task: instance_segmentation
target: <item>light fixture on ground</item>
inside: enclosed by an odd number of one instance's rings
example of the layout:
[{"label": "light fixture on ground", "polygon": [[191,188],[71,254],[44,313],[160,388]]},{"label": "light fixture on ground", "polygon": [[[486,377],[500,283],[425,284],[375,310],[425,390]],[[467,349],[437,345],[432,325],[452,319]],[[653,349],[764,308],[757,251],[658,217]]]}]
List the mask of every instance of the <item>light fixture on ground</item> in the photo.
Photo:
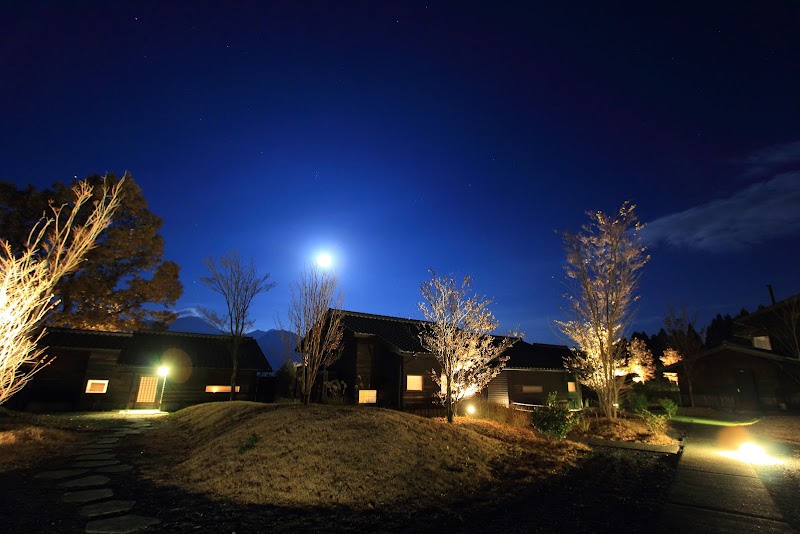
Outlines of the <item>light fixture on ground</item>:
[{"label": "light fixture on ground", "polygon": [[158,375],[162,377],[163,379],[161,392],[159,400],[159,411],[162,411],[162,407],[164,394],[166,383],[167,376],[169,372],[169,367],[161,365],[158,369]]}]

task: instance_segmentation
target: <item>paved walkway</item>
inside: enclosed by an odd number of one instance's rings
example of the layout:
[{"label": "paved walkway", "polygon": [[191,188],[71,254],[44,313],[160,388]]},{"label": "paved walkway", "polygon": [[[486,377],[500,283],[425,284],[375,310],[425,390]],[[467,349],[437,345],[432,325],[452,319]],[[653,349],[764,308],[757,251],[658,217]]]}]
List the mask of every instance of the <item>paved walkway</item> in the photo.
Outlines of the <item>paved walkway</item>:
[{"label": "paved walkway", "polygon": [[751,465],[719,455],[718,435],[723,427],[692,423],[689,427],[678,469],[659,522],[660,531],[666,532],[741,533],[792,533],[796,532],[783,518],[764,485]]},{"label": "paved walkway", "polygon": [[95,435],[81,445],[80,450],[65,469],[38,472],[34,477],[47,480],[64,492],[61,498],[62,502],[73,503],[77,506],[76,512],[87,519],[85,533],[104,534],[118,534],[135,532],[161,522],[156,518],[132,514],[136,501],[114,500],[114,474],[131,470],[132,466],[120,462],[113,451],[122,439],[130,435],[140,434],[152,425],[147,419],[131,418],[101,434]]}]

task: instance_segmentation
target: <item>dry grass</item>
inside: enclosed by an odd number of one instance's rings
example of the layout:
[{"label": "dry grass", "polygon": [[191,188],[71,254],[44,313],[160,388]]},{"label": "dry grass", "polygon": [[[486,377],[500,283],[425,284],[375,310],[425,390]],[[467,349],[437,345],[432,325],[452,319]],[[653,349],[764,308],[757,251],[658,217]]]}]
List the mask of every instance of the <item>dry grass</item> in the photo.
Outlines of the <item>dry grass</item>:
[{"label": "dry grass", "polygon": [[667,434],[655,434],[648,429],[644,421],[637,417],[620,417],[616,419],[610,419],[602,417],[585,416],[583,426],[579,425],[569,434],[570,437],[583,438],[596,438],[610,440],[663,445],[672,445],[678,442]]},{"label": "dry grass", "polygon": [[65,447],[77,440],[75,432],[63,429],[58,425],[47,419],[26,414],[20,414],[3,409],[0,413],[0,473],[31,467],[59,453]]},{"label": "dry grass", "polygon": [[0,473],[33,467],[61,454],[78,440],[83,433],[99,430],[117,421],[121,416],[115,413],[106,413],[84,414],[74,413],[54,415],[45,415],[16,412],[0,407]]},{"label": "dry grass", "polygon": [[[401,505],[411,510],[435,502],[474,494],[477,490],[512,470],[521,478],[543,477],[573,463],[582,447],[572,443],[549,444],[526,429],[508,427],[499,423],[459,418],[454,426],[438,419],[427,419],[395,411],[355,406],[332,406],[268,405],[244,402],[228,402],[194,406],[173,414],[164,427],[151,433],[145,444],[157,465],[147,471],[158,484],[174,485],[191,492],[204,493],[221,500],[281,506],[345,506],[358,510]],[[513,467],[524,463],[522,471]]]}]

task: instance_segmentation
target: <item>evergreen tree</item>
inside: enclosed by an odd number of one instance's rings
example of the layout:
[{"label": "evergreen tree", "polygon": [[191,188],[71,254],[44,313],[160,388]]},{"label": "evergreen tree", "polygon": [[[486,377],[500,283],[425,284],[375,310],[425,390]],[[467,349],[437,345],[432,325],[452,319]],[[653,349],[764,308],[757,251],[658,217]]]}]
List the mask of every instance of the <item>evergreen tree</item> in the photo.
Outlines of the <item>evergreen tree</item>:
[{"label": "evergreen tree", "polygon": [[[131,177],[127,176],[122,186],[122,200],[112,223],[99,239],[96,247],[87,254],[78,271],[62,278],[54,290],[60,301],[47,321],[49,325],[110,331],[126,331],[145,328],[164,328],[177,317],[170,309],[181,295],[183,288],[179,280],[179,266],[174,262],[162,260],[164,241],[159,232],[163,221],[150,211],[140,188]],[[0,235],[16,248],[24,246],[31,223],[39,219],[48,206],[48,199],[59,205],[68,203],[72,186],[59,182],[46,189],[40,191],[33,187],[18,188],[12,183],[0,182]],[[84,180],[99,193],[104,177],[93,175]],[[86,215],[79,213],[75,224],[84,224]],[[114,175],[108,175],[109,184],[114,185],[118,180]],[[153,305],[159,305],[162,309],[148,309]]]}]

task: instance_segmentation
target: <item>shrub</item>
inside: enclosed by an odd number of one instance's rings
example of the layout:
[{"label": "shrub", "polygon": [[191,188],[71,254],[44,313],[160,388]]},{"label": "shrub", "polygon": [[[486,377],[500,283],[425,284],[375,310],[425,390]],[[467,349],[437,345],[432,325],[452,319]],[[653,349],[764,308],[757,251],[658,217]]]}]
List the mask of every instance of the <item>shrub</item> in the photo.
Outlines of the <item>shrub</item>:
[{"label": "shrub", "polygon": [[676,403],[672,400],[668,398],[659,398],[659,403],[666,413],[666,417],[671,420],[677,413],[678,407]]},{"label": "shrub", "polygon": [[648,410],[649,402],[646,394],[637,392],[631,392],[628,396],[628,404],[630,411],[637,414]]},{"label": "shrub", "polygon": [[557,400],[556,392],[552,392],[547,395],[546,406],[540,406],[534,407],[532,414],[532,424],[535,429],[543,434],[550,440],[563,440],[575,424],[575,418],[572,413],[567,408],[560,406]]},{"label": "shrub", "polygon": [[646,409],[638,413],[643,419],[648,429],[652,434],[657,435],[663,434],[666,431],[669,418],[665,415],[654,414]]}]

